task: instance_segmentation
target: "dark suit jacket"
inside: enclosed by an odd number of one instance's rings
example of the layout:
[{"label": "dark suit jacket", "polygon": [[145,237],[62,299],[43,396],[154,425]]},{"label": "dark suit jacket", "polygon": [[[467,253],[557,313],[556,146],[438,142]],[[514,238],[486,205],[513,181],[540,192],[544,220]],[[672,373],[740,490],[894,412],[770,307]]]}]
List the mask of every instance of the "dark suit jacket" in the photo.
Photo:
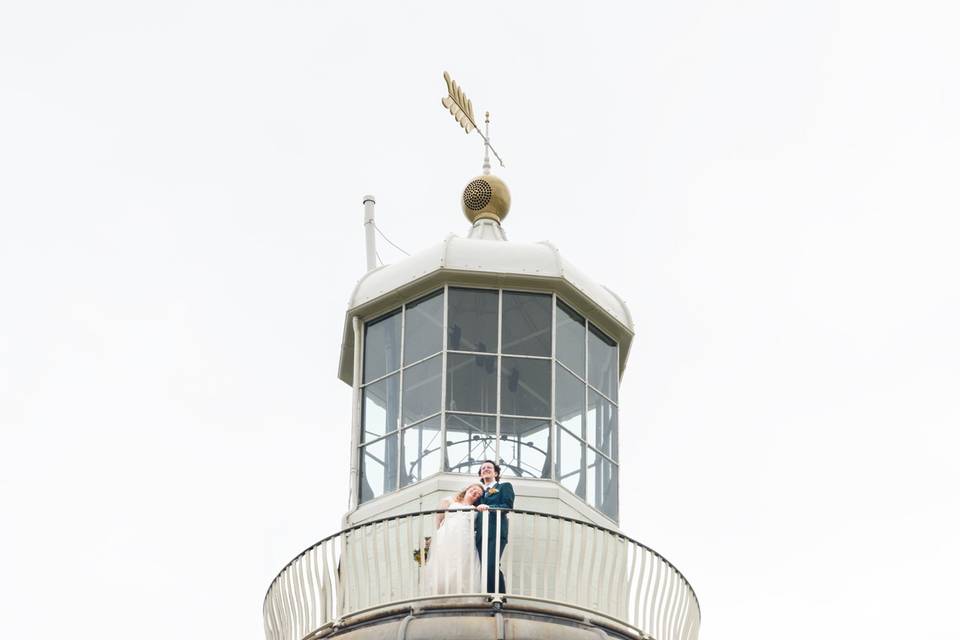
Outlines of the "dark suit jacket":
[{"label": "dark suit jacket", "polygon": [[[477,506],[484,504],[493,509],[513,509],[515,497],[514,489],[509,482],[495,484],[493,488],[497,492],[491,493],[486,492],[477,502]],[[490,511],[476,513],[475,521],[475,534],[479,544],[482,533],[482,518],[486,513],[490,519],[488,523],[489,529],[488,538],[492,540],[496,537],[496,515]],[[503,512],[500,523],[500,539],[505,542],[508,535],[508,519]]]}]

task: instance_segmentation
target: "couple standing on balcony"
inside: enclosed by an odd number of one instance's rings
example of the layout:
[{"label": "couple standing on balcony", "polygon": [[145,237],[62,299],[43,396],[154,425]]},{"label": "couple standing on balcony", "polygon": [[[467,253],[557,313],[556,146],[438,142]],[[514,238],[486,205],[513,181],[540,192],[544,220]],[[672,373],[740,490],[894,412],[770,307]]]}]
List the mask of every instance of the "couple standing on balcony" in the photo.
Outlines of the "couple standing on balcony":
[{"label": "couple standing on balcony", "polygon": [[502,571],[498,571],[499,560],[508,541],[508,520],[505,513],[500,516],[498,530],[496,512],[513,509],[514,491],[510,483],[500,483],[500,467],[493,460],[484,460],[479,469],[480,483],[471,484],[458,494],[441,502],[440,508],[449,510],[437,514],[437,531],[431,542],[429,556],[425,571],[425,588],[430,594],[480,593],[483,572],[480,563],[484,548],[484,522],[486,521],[487,584],[486,592],[505,594],[505,581]]}]

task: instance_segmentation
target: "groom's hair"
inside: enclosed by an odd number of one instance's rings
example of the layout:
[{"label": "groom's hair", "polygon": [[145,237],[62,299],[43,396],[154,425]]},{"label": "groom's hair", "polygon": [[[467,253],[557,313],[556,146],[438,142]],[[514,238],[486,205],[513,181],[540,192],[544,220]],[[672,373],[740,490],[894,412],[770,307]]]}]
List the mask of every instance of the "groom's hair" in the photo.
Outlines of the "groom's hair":
[{"label": "groom's hair", "polygon": [[[487,459],[481,462],[481,467],[484,464],[488,463],[492,464],[495,470],[495,481],[499,482],[501,471],[500,467],[495,461]],[[479,470],[477,475],[480,476]]]}]

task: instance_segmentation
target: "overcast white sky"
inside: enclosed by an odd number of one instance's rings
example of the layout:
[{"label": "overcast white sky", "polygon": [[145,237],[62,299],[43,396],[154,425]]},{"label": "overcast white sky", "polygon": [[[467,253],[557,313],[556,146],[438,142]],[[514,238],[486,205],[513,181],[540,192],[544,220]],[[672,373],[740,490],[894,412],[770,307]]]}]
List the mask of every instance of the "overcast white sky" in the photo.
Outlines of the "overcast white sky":
[{"label": "overcast white sky", "polygon": [[[202,1],[5,2],[0,9],[0,636],[7,638],[262,638],[260,603],[271,578],[301,549],[338,529],[346,506],[350,391],[336,376],[343,311],[363,268],[362,195],[376,194],[380,227],[401,247],[414,252],[468,227],[459,210],[459,191],[480,168],[479,136],[466,137],[440,105],[445,68],[493,118],[493,135],[514,200],[505,228],[513,241],[551,240],[577,266],[627,299],[638,329],[622,385],[622,529],[670,558],[691,581],[703,607],[703,639],[956,638],[960,530],[957,459],[960,448],[960,205],[960,45],[956,3],[921,2],[382,3]],[[381,242],[384,261],[402,256]]]}]

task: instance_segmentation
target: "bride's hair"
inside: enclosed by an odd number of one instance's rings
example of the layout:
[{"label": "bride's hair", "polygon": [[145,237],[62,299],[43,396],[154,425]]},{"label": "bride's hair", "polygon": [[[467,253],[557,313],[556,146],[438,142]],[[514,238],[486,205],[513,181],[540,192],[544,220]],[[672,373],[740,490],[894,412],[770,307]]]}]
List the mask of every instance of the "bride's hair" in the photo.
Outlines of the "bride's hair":
[{"label": "bride's hair", "polygon": [[462,490],[453,497],[456,502],[462,502],[464,498],[467,491],[472,487],[476,486],[483,490],[483,486],[478,483],[473,483],[468,485]]}]

